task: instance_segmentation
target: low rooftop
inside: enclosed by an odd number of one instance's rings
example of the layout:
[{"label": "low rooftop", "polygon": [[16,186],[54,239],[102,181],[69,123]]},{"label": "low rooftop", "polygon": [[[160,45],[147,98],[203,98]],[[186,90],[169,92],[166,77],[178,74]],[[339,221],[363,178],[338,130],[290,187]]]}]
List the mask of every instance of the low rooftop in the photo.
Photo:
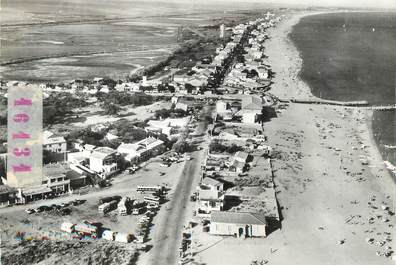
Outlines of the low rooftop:
[{"label": "low rooftop", "polygon": [[238,212],[218,211],[212,211],[211,214],[211,222],[224,223],[245,224],[249,224],[266,225],[267,223],[264,215],[260,213],[246,212]]}]

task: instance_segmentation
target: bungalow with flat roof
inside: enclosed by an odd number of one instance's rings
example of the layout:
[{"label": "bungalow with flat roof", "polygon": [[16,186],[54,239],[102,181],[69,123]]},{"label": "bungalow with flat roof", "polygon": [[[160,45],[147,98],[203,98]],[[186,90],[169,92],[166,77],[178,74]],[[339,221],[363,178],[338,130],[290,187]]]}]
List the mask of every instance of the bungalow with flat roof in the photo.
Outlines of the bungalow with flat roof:
[{"label": "bungalow with flat roof", "polygon": [[201,185],[197,187],[197,192],[196,211],[197,215],[201,217],[209,217],[208,214],[209,214],[213,211],[217,210],[218,211],[222,211],[224,207],[225,203],[225,199],[224,192],[217,190],[208,189],[207,187]]},{"label": "bungalow with flat roof", "polygon": [[120,143],[122,144],[117,148],[117,150],[120,154],[124,156],[125,160],[131,163],[133,163],[138,162],[138,161],[140,157],[140,153],[136,150],[139,148],[135,145],[137,144],[124,143]]},{"label": "bungalow with flat roof", "polygon": [[65,165],[56,163],[58,164],[48,164],[43,167],[43,177],[42,184],[47,187],[51,189],[55,194],[68,192],[70,188],[70,180],[66,178],[67,171],[71,171]]},{"label": "bungalow with flat roof", "polygon": [[139,147],[143,148],[141,153],[140,154],[141,159],[146,159],[160,154],[164,152],[165,150],[165,146],[163,141],[152,137],[148,137],[148,138],[142,140],[136,143]]},{"label": "bungalow with flat roof", "polygon": [[111,175],[118,171],[117,159],[118,157],[117,151],[111,148],[107,147],[99,147],[95,149],[94,149],[90,156],[90,164],[89,168],[93,171],[100,174],[102,178],[106,178],[106,177]]},{"label": "bungalow with flat roof", "polygon": [[163,141],[152,137],[147,138],[142,140],[138,142],[131,144],[127,144],[123,143],[118,147],[117,151],[124,156],[126,160],[132,163],[135,163],[147,160],[151,157],[158,155],[165,151],[165,146]]},{"label": "bungalow with flat roof", "polygon": [[177,102],[175,106],[175,109],[181,109],[186,112],[188,111],[189,107],[189,105],[185,103],[181,102]]},{"label": "bungalow with flat roof", "polygon": [[249,154],[248,156],[248,154],[244,152],[238,151],[231,160],[230,167],[229,165],[229,170],[233,172],[242,173],[245,169]]},{"label": "bungalow with flat roof", "polygon": [[264,215],[260,213],[246,212],[239,212],[217,211],[212,211],[210,217],[211,220],[209,233],[213,235],[225,235],[239,237],[266,237],[266,230],[267,224],[266,219]]}]

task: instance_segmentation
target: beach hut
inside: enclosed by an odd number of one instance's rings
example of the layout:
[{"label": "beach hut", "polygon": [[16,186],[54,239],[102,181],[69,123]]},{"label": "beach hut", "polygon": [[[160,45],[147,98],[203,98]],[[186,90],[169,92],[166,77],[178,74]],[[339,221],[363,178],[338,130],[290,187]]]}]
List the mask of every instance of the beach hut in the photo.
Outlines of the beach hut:
[{"label": "beach hut", "polygon": [[110,230],[105,230],[102,234],[102,238],[110,241],[114,241],[115,236],[115,232]]},{"label": "beach hut", "polygon": [[117,233],[115,236],[115,241],[124,243],[128,243],[132,241],[133,240],[133,236],[131,234],[123,233]]},{"label": "beach hut", "polygon": [[67,232],[68,233],[72,233],[74,231],[75,225],[75,224],[69,222],[65,222],[61,224],[61,231]]}]

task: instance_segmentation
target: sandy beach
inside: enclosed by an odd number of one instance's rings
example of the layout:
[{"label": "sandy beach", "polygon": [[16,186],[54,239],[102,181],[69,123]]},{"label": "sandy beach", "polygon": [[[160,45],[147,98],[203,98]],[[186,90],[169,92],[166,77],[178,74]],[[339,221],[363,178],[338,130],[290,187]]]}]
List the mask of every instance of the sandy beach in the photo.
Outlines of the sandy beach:
[{"label": "sandy beach", "polygon": [[[197,260],[205,264],[249,264],[253,260],[267,260],[268,264],[325,265],[355,265],[393,264],[392,260],[381,255],[387,250],[395,247],[393,240],[395,185],[384,165],[370,132],[371,111],[364,108],[351,108],[339,106],[291,104],[263,127],[276,154],[273,163],[277,196],[283,217],[282,228],[271,233],[264,239],[208,238],[212,242],[198,249]],[[276,28],[270,30],[271,39],[266,44],[266,55],[275,75],[274,84],[270,92],[281,98],[313,99],[310,89],[298,76],[302,63],[299,53],[287,35],[300,18],[311,13],[296,13],[288,15]]]}]

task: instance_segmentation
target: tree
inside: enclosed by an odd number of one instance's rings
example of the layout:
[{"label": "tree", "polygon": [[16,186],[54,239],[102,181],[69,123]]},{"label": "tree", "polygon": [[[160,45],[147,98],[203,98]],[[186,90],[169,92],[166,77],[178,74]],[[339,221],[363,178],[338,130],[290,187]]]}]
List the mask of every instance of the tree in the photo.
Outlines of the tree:
[{"label": "tree", "polygon": [[118,113],[121,109],[118,105],[114,104],[103,104],[103,107],[105,114],[110,115],[117,115]]},{"label": "tree", "polygon": [[0,160],[0,177],[5,177],[6,175],[6,170],[5,161],[1,159]]},{"label": "tree", "polygon": [[102,145],[101,141],[104,137],[104,133],[94,132],[92,131],[88,128],[84,129],[82,129],[73,131],[66,137],[68,142],[72,142],[78,139],[82,140],[85,144],[89,144],[97,146],[101,146]]},{"label": "tree", "polygon": [[0,125],[7,125],[7,116],[1,116],[0,114]]},{"label": "tree", "polygon": [[103,146],[109,147],[115,149],[119,148],[118,147],[121,143],[122,142],[118,139],[111,140],[105,139],[104,139],[100,142],[102,142]]},{"label": "tree", "polygon": [[172,149],[176,152],[181,154],[186,152],[190,150],[191,146],[184,140],[180,140],[182,141],[178,141],[174,144]]},{"label": "tree", "polygon": [[44,125],[57,123],[58,122],[62,122],[66,115],[71,113],[72,109],[86,106],[88,104],[84,100],[79,98],[71,97],[69,93],[52,93],[48,98],[44,100],[43,105],[43,121]]},{"label": "tree", "polygon": [[225,145],[221,143],[217,140],[215,140],[210,143],[209,148],[210,152],[214,152],[219,153],[228,152],[226,153],[232,154],[243,150],[243,147],[233,144],[230,146]]}]

